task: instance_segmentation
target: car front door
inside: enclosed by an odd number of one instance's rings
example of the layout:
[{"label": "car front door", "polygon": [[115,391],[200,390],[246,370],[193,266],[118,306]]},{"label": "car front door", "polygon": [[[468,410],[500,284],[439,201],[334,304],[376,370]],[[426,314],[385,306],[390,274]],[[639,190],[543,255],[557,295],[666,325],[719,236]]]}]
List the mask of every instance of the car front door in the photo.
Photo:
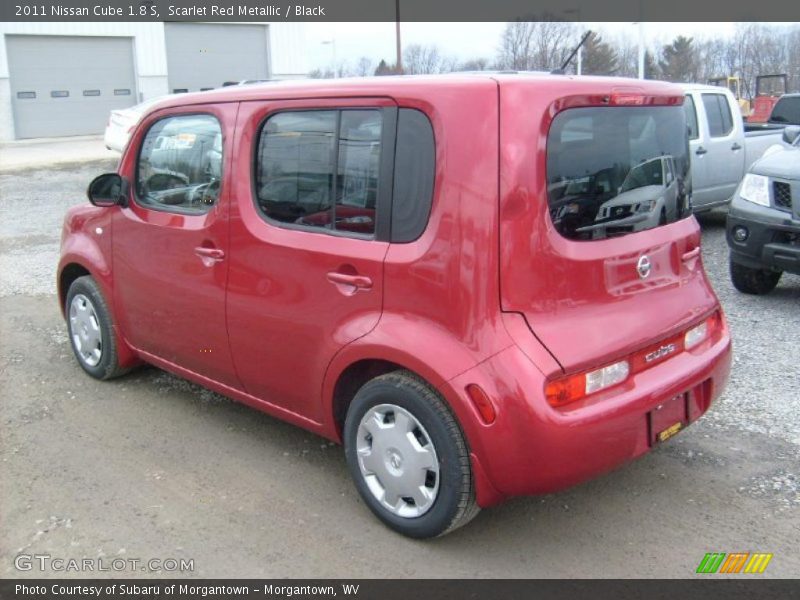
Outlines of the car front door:
[{"label": "car front door", "polygon": [[383,296],[383,261],[388,249],[388,204],[391,200],[391,174],[397,114],[395,102],[385,99],[349,99],[246,102],[240,103],[235,153],[253,158],[236,162],[232,180],[231,217],[232,246],[227,300],[230,343],[237,372],[248,394],[317,423],[322,421],[321,387],[326,368],[339,349],[372,330],[380,319]]},{"label": "car front door", "polygon": [[225,319],[225,288],[228,266],[229,239],[228,222],[228,186],[224,178],[229,166],[237,104],[219,104],[161,111],[149,117],[138,129],[123,160],[123,174],[131,184],[128,205],[116,213],[113,225],[113,244],[114,296],[121,328],[129,345],[154,358],[190,371],[232,387],[240,387],[235,374],[228,343]]}]

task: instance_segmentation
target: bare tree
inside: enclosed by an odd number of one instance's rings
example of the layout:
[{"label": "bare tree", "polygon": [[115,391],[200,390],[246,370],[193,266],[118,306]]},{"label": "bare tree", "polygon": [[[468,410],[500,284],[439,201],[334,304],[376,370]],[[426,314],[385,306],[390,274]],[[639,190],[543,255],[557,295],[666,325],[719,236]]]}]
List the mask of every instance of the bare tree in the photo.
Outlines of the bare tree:
[{"label": "bare tree", "polygon": [[357,62],[355,68],[354,74],[361,77],[373,75],[375,72],[375,65],[373,60],[367,57],[361,57]]},{"label": "bare tree", "polygon": [[442,71],[443,62],[443,58],[437,46],[435,45],[429,45],[411,44],[404,49],[403,56],[403,72],[406,74],[427,74],[438,73]]},{"label": "bare tree", "polygon": [[487,59],[482,57],[468,60],[464,62],[459,65],[457,70],[462,71],[482,71],[486,70],[490,68],[490,61]]},{"label": "bare tree", "polygon": [[630,77],[634,78],[638,76],[638,45],[633,42],[629,36],[623,36],[616,39],[613,44],[616,51],[618,69],[616,74],[623,77]]},{"label": "bare tree", "polygon": [[504,69],[523,70],[550,70],[560,67],[576,42],[576,30],[573,24],[561,21],[543,20],[534,22],[516,21],[507,24],[502,34],[497,59],[498,67]]}]

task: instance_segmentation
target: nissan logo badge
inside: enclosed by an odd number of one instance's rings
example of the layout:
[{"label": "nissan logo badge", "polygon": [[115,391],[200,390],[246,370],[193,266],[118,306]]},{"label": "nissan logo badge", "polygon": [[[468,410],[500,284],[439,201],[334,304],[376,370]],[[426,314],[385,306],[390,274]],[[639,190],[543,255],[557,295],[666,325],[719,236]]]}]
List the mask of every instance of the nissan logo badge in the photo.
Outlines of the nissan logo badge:
[{"label": "nissan logo badge", "polygon": [[642,255],[639,259],[637,265],[637,271],[641,279],[645,279],[650,275],[651,269],[651,263],[649,257],[646,255]]}]

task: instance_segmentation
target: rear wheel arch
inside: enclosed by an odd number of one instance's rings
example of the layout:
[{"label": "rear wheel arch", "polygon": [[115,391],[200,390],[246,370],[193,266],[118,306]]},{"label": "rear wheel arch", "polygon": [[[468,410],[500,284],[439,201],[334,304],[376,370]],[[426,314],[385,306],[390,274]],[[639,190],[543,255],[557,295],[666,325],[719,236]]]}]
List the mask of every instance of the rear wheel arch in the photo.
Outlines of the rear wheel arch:
[{"label": "rear wheel arch", "polygon": [[408,370],[403,366],[393,362],[381,359],[360,359],[347,366],[338,376],[334,385],[331,403],[331,415],[337,438],[342,441],[344,424],[348,409],[353,399],[360,388],[369,381],[382,375],[395,371]]}]

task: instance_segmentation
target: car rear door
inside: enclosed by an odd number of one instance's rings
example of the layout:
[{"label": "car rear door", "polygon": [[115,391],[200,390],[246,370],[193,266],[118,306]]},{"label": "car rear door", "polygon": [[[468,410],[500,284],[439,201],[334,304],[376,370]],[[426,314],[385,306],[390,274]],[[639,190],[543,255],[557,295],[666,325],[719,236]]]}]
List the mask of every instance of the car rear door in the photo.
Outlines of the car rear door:
[{"label": "car rear door", "polygon": [[229,338],[237,372],[248,394],[319,423],[322,419],[321,388],[326,368],[339,348],[371,331],[380,319],[383,297],[383,263],[388,247],[388,212],[397,110],[394,101],[383,98],[345,98],[335,99],[242,102],[238,118],[236,156],[252,158],[237,161],[233,176],[231,230],[232,247],[227,300]]},{"label": "car rear door", "polygon": [[153,357],[232,387],[239,387],[229,349],[225,318],[225,288],[228,269],[229,234],[228,225],[228,182],[222,179],[229,168],[237,104],[232,103],[167,109],[149,116],[138,129],[123,160],[122,173],[131,183],[129,204],[116,212],[113,222],[113,247],[114,292],[118,320],[129,344]]},{"label": "car rear door", "polygon": [[[685,209],[689,163],[685,116],[676,96],[625,95],[617,106],[611,89],[593,89],[580,96],[554,99],[535,89],[501,89],[501,289],[502,309],[522,314],[535,335],[568,373],[602,364],[678,332],[711,313],[718,303],[702,268],[699,226]],[[642,180],[634,200],[616,204],[612,216],[600,211],[603,203],[609,202],[609,193],[588,186],[577,195],[569,193],[572,184],[598,173],[611,173],[611,197],[623,198],[622,183],[631,171],[657,157],[667,157],[675,163],[680,212],[667,215],[666,224],[651,213],[661,208],[667,188]],[[562,207],[575,218],[569,221],[553,219],[553,207]],[[569,106],[553,117],[558,106]]]}]

